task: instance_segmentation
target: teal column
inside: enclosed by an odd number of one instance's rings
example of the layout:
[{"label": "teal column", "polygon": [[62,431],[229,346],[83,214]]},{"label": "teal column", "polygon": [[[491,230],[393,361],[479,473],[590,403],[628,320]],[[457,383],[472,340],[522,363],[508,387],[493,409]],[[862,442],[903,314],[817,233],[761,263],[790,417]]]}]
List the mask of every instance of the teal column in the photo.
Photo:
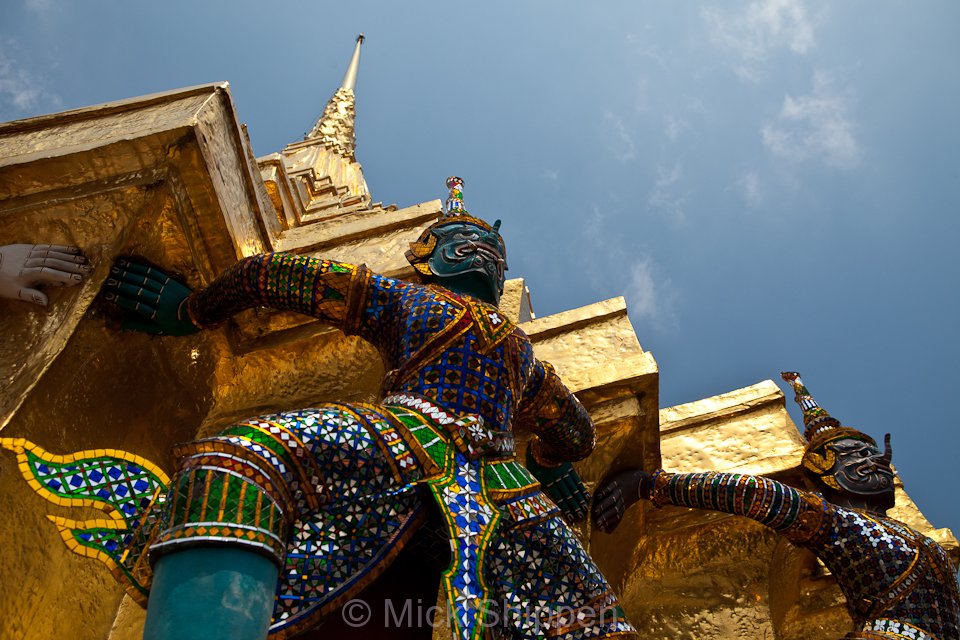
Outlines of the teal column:
[{"label": "teal column", "polygon": [[262,555],[240,548],[222,547],[203,547],[174,552],[160,558],[155,565],[144,632],[144,640],[262,640],[266,638],[273,610],[279,570],[274,562]]}]

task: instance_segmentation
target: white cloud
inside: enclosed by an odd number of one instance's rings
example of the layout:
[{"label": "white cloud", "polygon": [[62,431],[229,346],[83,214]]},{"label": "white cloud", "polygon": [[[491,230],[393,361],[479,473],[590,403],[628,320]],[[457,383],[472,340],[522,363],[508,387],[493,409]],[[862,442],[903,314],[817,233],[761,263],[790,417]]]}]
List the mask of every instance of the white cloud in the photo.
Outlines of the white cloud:
[{"label": "white cloud", "polygon": [[554,184],[558,183],[559,179],[559,172],[556,170],[546,169],[546,168],[542,170],[542,177],[547,181]]},{"label": "white cloud", "polygon": [[611,112],[607,111],[604,115],[605,121],[612,127],[614,135],[614,142],[610,149],[619,161],[624,163],[636,158],[636,147],[632,136],[624,124],[621,118],[616,116]]},{"label": "white cloud", "polygon": [[779,48],[786,48],[799,55],[807,54],[815,45],[814,27],[808,16],[803,0],[753,0],[741,11],[734,13],[725,13],[712,9],[705,9],[700,13],[709,26],[712,41],[719,46],[732,51],[739,59],[734,71],[744,80],[757,80],[760,74],[759,67],[765,60],[771,50]]},{"label": "white cloud", "polygon": [[53,8],[53,0],[25,0],[24,4],[27,9],[32,10],[38,13],[44,13]]},{"label": "white cloud", "polygon": [[667,67],[668,63],[669,57],[664,54],[654,41],[656,27],[652,24],[645,24],[642,33],[628,32],[625,37],[626,41],[633,51],[650,62],[662,67]]},{"label": "white cloud", "polygon": [[682,179],[682,167],[676,163],[672,168],[668,169],[658,165],[657,172],[657,177],[654,184],[654,188],[648,200],[648,208],[667,214],[679,223],[685,222],[686,218],[685,209],[686,193],[676,194],[676,188]]},{"label": "white cloud", "polygon": [[651,321],[655,327],[660,329],[676,325],[676,316],[674,310],[674,302],[677,296],[669,280],[658,281],[656,276],[658,269],[649,257],[644,257],[634,260],[629,269],[629,278],[624,293],[629,310],[635,319],[645,319]]},{"label": "white cloud", "polygon": [[586,239],[593,245],[598,247],[603,244],[604,215],[600,211],[599,207],[593,206],[592,210],[585,223],[584,232]]},{"label": "white cloud", "polygon": [[683,131],[690,129],[690,125],[688,121],[678,116],[669,113],[664,120],[664,132],[668,139],[672,141],[676,140]]},{"label": "white cloud", "polygon": [[842,168],[852,168],[860,163],[860,150],[853,133],[854,126],[848,115],[848,99],[832,89],[832,81],[828,74],[819,72],[814,75],[814,85],[811,95],[796,97],[786,95],[777,120],[762,127],[761,132],[764,145],[773,154],[790,160],[801,161],[813,158],[820,158],[829,165]]},{"label": "white cloud", "polygon": [[11,40],[0,40],[0,115],[5,119],[9,111],[13,111],[13,118],[34,108],[44,101],[48,102],[53,105],[59,104],[59,99],[55,96],[47,93],[38,79],[19,64],[12,56],[8,54],[8,50],[15,48]]},{"label": "white cloud", "polygon": [[612,233],[607,229],[607,215],[595,204],[585,220],[583,228],[584,237],[595,253],[601,268],[589,270],[593,288],[606,291],[612,274],[619,279],[626,275],[626,282],[622,291],[632,317],[646,320],[656,329],[662,330],[677,325],[673,302],[677,297],[670,280],[658,280],[659,270],[651,258],[638,252],[633,245],[628,252],[624,247],[625,238],[622,234]]},{"label": "white cloud", "polygon": [[737,183],[741,190],[745,201],[748,206],[753,209],[758,209],[763,205],[764,198],[759,176],[756,171],[751,171],[746,173],[739,179]]},{"label": "white cloud", "polygon": [[680,164],[676,164],[667,171],[661,166],[658,167],[658,174],[654,185],[659,189],[669,188],[678,182],[682,176],[682,170]]},{"label": "white cloud", "polygon": [[17,65],[15,61],[7,57],[0,48],[0,100],[8,103],[21,110],[26,110],[35,104],[40,96],[41,90],[35,81],[28,72]]}]

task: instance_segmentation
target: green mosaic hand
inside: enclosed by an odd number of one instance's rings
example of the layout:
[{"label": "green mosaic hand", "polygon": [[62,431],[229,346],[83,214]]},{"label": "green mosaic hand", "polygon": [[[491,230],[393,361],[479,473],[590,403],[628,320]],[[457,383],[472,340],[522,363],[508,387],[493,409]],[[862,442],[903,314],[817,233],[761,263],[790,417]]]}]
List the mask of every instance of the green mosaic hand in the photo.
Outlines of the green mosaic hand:
[{"label": "green mosaic hand", "polygon": [[541,482],[542,488],[547,494],[558,506],[566,519],[572,522],[579,522],[586,516],[590,499],[589,494],[579,475],[570,462],[566,462],[555,466],[546,466],[537,462],[533,455],[528,454],[526,464],[527,469]]},{"label": "green mosaic hand", "polygon": [[124,310],[125,316],[121,328],[125,330],[139,331],[159,335],[183,336],[198,332],[199,328],[192,323],[186,311],[185,301],[192,292],[189,288],[171,278],[161,271],[137,262],[119,259],[111,269],[111,276],[103,286],[106,291],[105,298]]}]

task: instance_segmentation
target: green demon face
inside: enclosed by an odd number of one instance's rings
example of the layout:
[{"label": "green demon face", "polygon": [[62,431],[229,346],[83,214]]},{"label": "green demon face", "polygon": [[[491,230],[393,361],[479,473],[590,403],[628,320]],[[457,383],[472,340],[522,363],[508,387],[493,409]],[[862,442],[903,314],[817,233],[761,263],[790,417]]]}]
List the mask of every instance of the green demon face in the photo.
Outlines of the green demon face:
[{"label": "green demon face", "polygon": [[450,221],[431,230],[438,240],[426,264],[440,285],[446,282],[456,282],[459,286],[450,288],[468,291],[487,301],[497,304],[503,291],[506,268],[506,248],[498,231],[500,224],[498,220],[490,231],[469,222]]}]

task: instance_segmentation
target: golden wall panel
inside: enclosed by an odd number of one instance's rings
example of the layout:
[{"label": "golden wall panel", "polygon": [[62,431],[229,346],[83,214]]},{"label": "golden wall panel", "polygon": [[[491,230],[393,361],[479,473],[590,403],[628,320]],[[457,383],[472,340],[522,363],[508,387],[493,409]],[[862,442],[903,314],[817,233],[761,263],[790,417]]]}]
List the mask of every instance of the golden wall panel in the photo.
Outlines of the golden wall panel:
[{"label": "golden wall panel", "polygon": [[694,402],[660,410],[661,449],[665,468],[672,471],[688,472],[709,470],[758,474],[774,473],[798,465],[803,452],[804,440],[784,408],[784,395],[774,382],[768,380],[745,388]]},{"label": "golden wall panel", "polygon": [[530,297],[530,292],[523,278],[514,278],[505,280],[504,289],[498,307],[511,321],[517,324],[528,322],[535,318]]},{"label": "golden wall panel", "polygon": [[[117,448],[140,454],[169,468],[169,444],[192,436],[211,403],[211,362],[196,357],[196,353],[212,351],[204,335],[175,341],[117,331],[111,314],[98,302],[81,308],[87,294],[91,298],[108,271],[113,255],[134,251],[175,266],[189,258],[178,251],[183,243],[165,245],[178,225],[168,192],[129,190],[85,198],[71,204],[75,210],[85,211],[85,217],[65,216],[73,234],[51,239],[77,242],[98,266],[90,282],[67,299],[51,296],[53,317],[66,312],[73,324],[68,338],[33,381],[32,389],[17,389],[19,404],[0,433],[5,437],[24,437],[59,455],[90,448]],[[72,518],[103,517],[92,509],[82,514],[52,505],[35,495],[19,474],[14,456],[5,450],[0,456],[0,538],[6,541],[0,559],[0,572],[6,587],[0,590],[0,637],[54,638],[61,637],[93,638],[106,636],[121,592],[104,566],[71,553],[60,541],[55,527],[45,518],[48,513]],[[33,323],[20,324],[21,314],[30,319],[46,313],[25,311],[21,308],[4,318],[4,329],[29,333]],[[59,345],[57,333],[39,332],[41,352],[51,344]],[[11,579],[23,584],[26,588],[9,589]],[[35,345],[26,341],[16,346],[30,351]],[[29,634],[22,633],[24,624],[29,625]]]},{"label": "golden wall panel", "polygon": [[752,522],[715,514],[696,526],[674,519],[668,510],[651,510],[648,515],[647,535],[633,550],[621,592],[628,615],[640,633],[640,637],[655,639],[710,640],[773,637],[768,605],[769,554],[778,539],[775,533]]},{"label": "golden wall panel", "polygon": [[[89,448],[116,448],[138,453],[168,469],[171,444],[192,438],[215,403],[216,364],[229,354],[230,343],[216,333],[174,339],[120,332],[114,312],[95,298],[116,256],[139,255],[197,285],[233,262],[250,240],[261,237],[259,200],[269,198],[252,182],[249,153],[235,119],[226,85],[214,85],[0,125],[0,242],[49,242],[81,246],[96,269],[79,287],[50,292],[51,305],[46,309],[4,300],[0,323],[5,339],[0,353],[5,379],[0,427],[3,437],[24,437],[59,455]],[[5,543],[0,556],[0,637],[61,638],[106,638],[123,592],[104,566],[68,551],[47,513],[78,519],[101,516],[101,512],[61,508],[38,497],[21,478],[12,453],[0,452],[0,534]],[[215,175],[222,165],[234,175],[226,179]]]},{"label": "golden wall panel", "polygon": [[331,331],[314,338],[290,342],[270,349],[263,349],[233,357],[223,358],[217,364],[214,379],[214,404],[201,429],[202,435],[210,434],[234,421],[264,413],[310,407],[328,401],[356,401],[371,402],[376,400],[383,371],[378,354],[371,346],[355,337],[346,338],[338,331]]}]

